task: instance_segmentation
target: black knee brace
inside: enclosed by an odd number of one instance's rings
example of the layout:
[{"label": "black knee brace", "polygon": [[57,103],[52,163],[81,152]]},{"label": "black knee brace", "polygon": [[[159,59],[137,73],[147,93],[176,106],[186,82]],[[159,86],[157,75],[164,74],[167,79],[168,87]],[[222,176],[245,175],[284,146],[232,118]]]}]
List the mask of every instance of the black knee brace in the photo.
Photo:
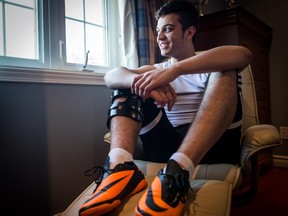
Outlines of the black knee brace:
[{"label": "black knee brace", "polygon": [[[112,117],[117,116],[125,116],[133,119],[137,121],[142,122],[143,120],[143,112],[142,105],[143,99],[135,94],[131,94],[130,89],[119,89],[121,90],[117,90],[113,91],[111,98],[111,105],[109,110],[108,113],[107,127],[110,128],[110,121]],[[118,98],[125,98],[125,101],[121,102],[113,102]]]}]

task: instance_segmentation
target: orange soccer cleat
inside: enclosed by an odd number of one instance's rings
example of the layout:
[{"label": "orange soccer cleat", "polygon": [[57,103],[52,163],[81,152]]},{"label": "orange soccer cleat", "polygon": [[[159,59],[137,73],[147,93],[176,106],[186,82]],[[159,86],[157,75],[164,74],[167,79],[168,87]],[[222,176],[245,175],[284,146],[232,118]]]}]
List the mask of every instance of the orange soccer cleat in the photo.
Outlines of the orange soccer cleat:
[{"label": "orange soccer cleat", "polygon": [[126,162],[123,164],[119,164],[113,169],[108,169],[109,165],[109,156],[106,164],[107,164],[106,168],[102,167],[95,167],[101,170],[100,175],[96,181],[96,187],[92,196],[80,207],[79,214],[81,216],[92,216],[101,215],[106,213],[112,210],[121,204],[122,200],[123,200],[141,191],[146,188],[147,184],[145,178],[143,174],[133,162]]},{"label": "orange soccer cleat", "polygon": [[166,169],[165,173],[161,169],[151,185],[141,198],[135,210],[136,215],[151,216],[149,215],[166,216],[175,216],[180,215],[185,204],[187,197],[188,192],[191,187],[189,181],[189,175],[188,171],[181,168],[175,160],[169,160]]}]

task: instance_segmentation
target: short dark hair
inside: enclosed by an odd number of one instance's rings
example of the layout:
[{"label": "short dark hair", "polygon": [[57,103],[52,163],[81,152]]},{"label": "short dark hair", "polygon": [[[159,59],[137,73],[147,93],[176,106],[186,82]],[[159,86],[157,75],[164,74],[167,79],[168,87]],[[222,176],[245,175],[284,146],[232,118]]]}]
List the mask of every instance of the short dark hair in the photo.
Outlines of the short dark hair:
[{"label": "short dark hair", "polygon": [[179,23],[180,21],[182,27],[182,31],[184,31],[190,27],[192,26],[196,27],[198,22],[199,12],[196,5],[191,1],[183,0],[172,0],[165,4],[156,12],[155,17],[157,21],[160,17],[170,14],[177,14],[179,17]]}]

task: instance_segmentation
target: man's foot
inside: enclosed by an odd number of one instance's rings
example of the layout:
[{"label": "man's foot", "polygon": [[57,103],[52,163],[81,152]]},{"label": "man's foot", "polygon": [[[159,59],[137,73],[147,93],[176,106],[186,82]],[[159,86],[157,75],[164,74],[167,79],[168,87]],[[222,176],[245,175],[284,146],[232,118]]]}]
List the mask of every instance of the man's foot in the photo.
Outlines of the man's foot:
[{"label": "man's foot", "polygon": [[147,184],[145,178],[143,174],[133,162],[126,162],[123,164],[119,164],[113,169],[108,169],[109,165],[109,156],[106,161],[106,165],[103,167],[96,167],[97,169],[101,169],[99,177],[96,180],[96,187],[91,198],[90,198],[80,207],[79,214],[80,216],[84,216],[93,215],[93,216],[105,214],[121,204],[122,200],[127,198],[141,191],[146,188]]},{"label": "man's foot", "polygon": [[174,160],[169,160],[167,164],[165,173],[163,173],[163,170],[160,170],[158,174],[147,191],[143,195],[140,200],[135,210],[136,215],[142,215],[146,216],[151,215],[161,215],[166,216],[171,215],[175,216],[181,213],[186,201],[188,192],[191,187],[189,181],[189,175],[188,171],[181,168],[178,163]]}]

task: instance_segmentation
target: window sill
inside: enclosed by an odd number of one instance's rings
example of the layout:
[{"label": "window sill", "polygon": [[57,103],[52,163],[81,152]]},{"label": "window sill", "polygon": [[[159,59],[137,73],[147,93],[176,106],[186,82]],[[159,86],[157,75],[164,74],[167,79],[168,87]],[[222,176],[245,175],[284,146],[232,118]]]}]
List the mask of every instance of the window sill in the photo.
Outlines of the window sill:
[{"label": "window sill", "polygon": [[43,83],[64,84],[68,84],[91,85],[105,85],[103,78],[105,73],[98,73],[94,72],[76,71],[54,70],[43,69],[39,69],[10,67],[0,67],[0,82],[18,82]]}]

